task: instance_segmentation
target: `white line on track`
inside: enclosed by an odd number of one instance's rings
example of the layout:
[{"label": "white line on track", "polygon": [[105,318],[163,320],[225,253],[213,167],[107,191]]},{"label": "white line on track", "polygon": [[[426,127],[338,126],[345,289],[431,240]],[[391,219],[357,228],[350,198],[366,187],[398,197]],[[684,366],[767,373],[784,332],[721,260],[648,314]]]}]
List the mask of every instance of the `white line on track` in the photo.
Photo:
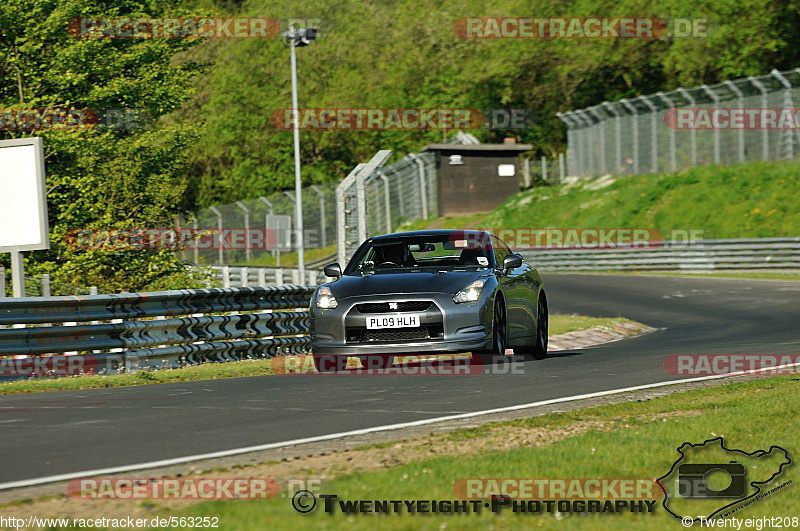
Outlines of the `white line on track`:
[{"label": "white line on track", "polygon": [[524,409],[566,402],[600,397],[679,384],[711,380],[800,366],[800,362],[750,371],[745,371],[662,382],[559,398],[530,403],[439,417],[388,425],[366,428],[344,432],[226,450],[114,467],[61,474],[43,477],[0,483],[0,490],[33,486],[79,478],[113,474],[171,466],[195,461],[228,457],[247,453],[341,438],[432,424]]}]

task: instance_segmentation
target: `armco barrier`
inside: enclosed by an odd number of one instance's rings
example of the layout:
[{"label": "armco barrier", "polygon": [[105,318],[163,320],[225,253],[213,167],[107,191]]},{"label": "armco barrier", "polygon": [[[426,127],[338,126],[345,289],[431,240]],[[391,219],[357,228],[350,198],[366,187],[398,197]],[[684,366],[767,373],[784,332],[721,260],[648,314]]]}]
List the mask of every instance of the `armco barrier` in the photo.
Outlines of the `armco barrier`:
[{"label": "armco barrier", "polygon": [[81,354],[90,357],[97,372],[117,372],[134,369],[176,367],[208,361],[228,361],[307,352],[310,346],[308,306],[314,287],[288,285],[276,287],[187,290],[110,295],[0,299],[0,325],[11,326],[0,328],[0,376],[14,376],[15,367],[31,367],[43,356],[54,354]]},{"label": "armco barrier", "polygon": [[788,238],[702,240],[689,243],[660,242],[647,248],[585,249],[546,249],[527,251],[520,251],[530,264],[543,271],[661,270],[666,271],[694,270],[698,271],[762,269],[787,269],[800,270],[800,237]]}]

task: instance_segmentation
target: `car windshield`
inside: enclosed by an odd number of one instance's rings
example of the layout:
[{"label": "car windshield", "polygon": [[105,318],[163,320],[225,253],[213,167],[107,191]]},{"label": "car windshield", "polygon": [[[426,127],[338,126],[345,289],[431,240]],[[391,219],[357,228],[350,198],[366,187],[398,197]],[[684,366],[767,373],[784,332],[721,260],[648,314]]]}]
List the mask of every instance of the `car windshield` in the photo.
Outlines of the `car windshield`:
[{"label": "car windshield", "polygon": [[460,270],[488,268],[492,266],[491,251],[486,245],[477,245],[467,239],[456,239],[448,235],[434,235],[428,236],[385,238],[377,240],[368,240],[360,249],[348,265],[345,274],[375,273],[385,271],[399,271],[429,270],[433,268],[440,270]]}]

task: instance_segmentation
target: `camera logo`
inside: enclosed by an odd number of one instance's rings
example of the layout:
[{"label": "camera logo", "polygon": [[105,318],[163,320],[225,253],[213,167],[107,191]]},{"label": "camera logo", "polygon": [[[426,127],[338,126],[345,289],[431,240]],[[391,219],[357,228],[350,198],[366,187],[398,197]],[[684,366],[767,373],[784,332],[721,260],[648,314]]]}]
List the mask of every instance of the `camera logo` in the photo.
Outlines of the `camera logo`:
[{"label": "camera logo", "polygon": [[[727,464],[686,464],[679,466],[679,496],[686,498],[738,498],[744,496],[746,489],[746,471],[744,465],[732,461]],[[715,486],[709,484],[715,475],[728,476],[729,480],[727,488],[718,490],[711,487]]]},{"label": "camera logo", "polygon": [[662,505],[667,512],[676,518],[681,519],[685,527],[695,523],[728,516],[742,508],[777,492],[788,483],[778,479],[785,467],[792,462],[786,450],[778,446],[772,446],[767,450],[748,451],[726,447],[721,436],[698,444],[686,442],[677,448],[678,458],[667,473],[657,479],[664,494]]}]

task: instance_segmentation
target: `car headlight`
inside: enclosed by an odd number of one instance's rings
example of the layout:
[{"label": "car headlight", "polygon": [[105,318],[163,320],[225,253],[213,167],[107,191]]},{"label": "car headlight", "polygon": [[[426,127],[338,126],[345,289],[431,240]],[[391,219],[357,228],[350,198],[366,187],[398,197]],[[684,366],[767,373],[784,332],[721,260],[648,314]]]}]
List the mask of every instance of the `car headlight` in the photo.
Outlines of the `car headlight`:
[{"label": "car headlight", "polygon": [[316,307],[322,309],[333,309],[337,307],[338,303],[332,293],[329,287],[323,286],[317,291]]},{"label": "car headlight", "polygon": [[453,300],[455,303],[474,302],[478,300],[482,289],[485,283],[485,280],[476,280],[454,295]]}]

